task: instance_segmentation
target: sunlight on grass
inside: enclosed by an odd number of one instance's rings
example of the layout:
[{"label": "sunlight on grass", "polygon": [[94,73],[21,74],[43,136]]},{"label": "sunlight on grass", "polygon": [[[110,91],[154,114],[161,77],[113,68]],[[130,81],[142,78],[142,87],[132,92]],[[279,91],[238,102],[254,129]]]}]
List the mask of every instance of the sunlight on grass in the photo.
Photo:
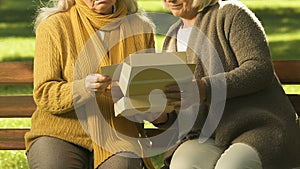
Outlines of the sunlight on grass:
[{"label": "sunlight on grass", "polygon": [[30,128],[31,126],[31,118],[0,118],[0,128]]},{"label": "sunlight on grass", "polygon": [[164,37],[164,35],[157,35],[155,36],[156,46],[157,52],[161,52],[162,50],[163,43]]},{"label": "sunlight on grass", "polygon": [[244,3],[250,8],[256,8],[254,9],[265,8],[271,8],[275,9],[280,8],[299,8],[300,6],[300,4],[298,0],[287,0],[283,1],[281,0],[240,0]]},{"label": "sunlight on grass", "polygon": [[0,45],[0,61],[2,61],[8,58],[17,57],[33,57],[35,42],[35,38],[31,37],[32,38],[13,37],[8,37],[6,38],[1,38]]},{"label": "sunlight on grass", "polygon": [[300,28],[299,30],[294,32],[295,34],[295,36],[291,36],[288,32],[284,31],[282,31],[283,33],[274,34],[270,35],[267,36],[269,41],[275,42],[278,41],[284,41],[288,42],[286,41],[300,40]]},{"label": "sunlight on grass", "polygon": [[144,122],[144,128],[158,128],[151,123],[152,122],[145,121]]},{"label": "sunlight on grass", "polygon": [[161,0],[142,0],[144,1],[138,0],[138,3],[141,9],[145,10],[143,11],[152,12],[164,12],[168,10],[164,9],[163,5],[163,1]]},{"label": "sunlight on grass", "polygon": [[28,162],[27,164],[27,159],[25,154],[25,150],[2,150],[4,151],[0,151],[0,159],[1,157],[0,164],[0,168],[3,169],[29,169]]},{"label": "sunlight on grass", "polygon": [[283,87],[286,93],[289,94],[300,94],[300,85],[283,85]]}]

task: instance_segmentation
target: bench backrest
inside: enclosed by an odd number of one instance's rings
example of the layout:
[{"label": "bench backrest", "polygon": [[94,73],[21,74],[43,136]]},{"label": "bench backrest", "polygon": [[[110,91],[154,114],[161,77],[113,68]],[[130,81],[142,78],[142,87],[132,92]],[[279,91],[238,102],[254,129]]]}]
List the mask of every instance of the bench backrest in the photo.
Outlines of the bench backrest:
[{"label": "bench backrest", "polygon": [[[0,62],[0,85],[10,85],[33,84],[33,62]],[[28,95],[24,96],[20,95],[18,96],[0,96],[0,118],[30,118],[32,114],[36,107],[32,95]],[[275,70],[283,85],[284,84],[300,84],[300,60],[298,61],[273,61]],[[0,150],[21,150],[25,149],[24,144],[24,134],[30,129],[5,129],[1,128],[0,131]],[[300,114],[300,93],[298,94],[290,94],[288,95],[298,114]]]}]

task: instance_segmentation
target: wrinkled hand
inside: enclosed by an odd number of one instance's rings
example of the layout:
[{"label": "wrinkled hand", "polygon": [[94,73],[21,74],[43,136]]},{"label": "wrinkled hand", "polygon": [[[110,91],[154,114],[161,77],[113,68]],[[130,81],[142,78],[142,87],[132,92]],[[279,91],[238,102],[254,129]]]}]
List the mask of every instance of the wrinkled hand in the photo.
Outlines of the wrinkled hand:
[{"label": "wrinkled hand", "polygon": [[166,95],[168,105],[170,105],[174,106],[175,109],[180,108],[181,104],[181,92],[178,85],[177,84],[174,84],[167,86],[165,91],[164,91]]},{"label": "wrinkled hand", "polygon": [[188,82],[185,82],[180,84],[180,88],[177,84],[171,84],[173,85],[166,86],[166,90],[164,90],[166,97],[168,101],[168,105],[174,106],[175,109],[186,108],[196,103],[199,104],[200,102],[200,95],[197,83],[196,81],[192,81]]},{"label": "wrinkled hand", "polygon": [[107,76],[100,74],[89,74],[85,79],[85,86],[86,90],[92,93],[95,92],[100,93],[104,93],[106,90],[108,86],[111,82],[111,78]]}]

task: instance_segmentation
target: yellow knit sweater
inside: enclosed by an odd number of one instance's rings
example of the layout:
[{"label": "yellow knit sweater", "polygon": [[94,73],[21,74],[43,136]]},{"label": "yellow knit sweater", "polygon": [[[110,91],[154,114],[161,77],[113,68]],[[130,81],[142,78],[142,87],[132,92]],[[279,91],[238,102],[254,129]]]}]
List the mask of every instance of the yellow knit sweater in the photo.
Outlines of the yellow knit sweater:
[{"label": "yellow knit sweater", "polygon": [[[82,33],[88,35],[87,33],[81,32],[77,28],[71,18],[71,11],[76,10],[74,6],[69,11],[57,13],[49,17],[39,25],[36,31],[36,45],[34,63],[34,91],[33,95],[37,106],[37,108],[32,117],[32,126],[30,132],[26,133],[25,137],[26,145],[26,150],[28,150],[34,141],[41,136],[51,136],[65,140],[93,151],[95,155],[95,167],[102,163],[106,159],[114,153],[122,151],[135,151],[136,144],[125,140],[125,139],[118,137],[114,130],[105,130],[105,128],[98,129],[97,127],[102,127],[102,124],[95,126],[96,130],[92,129],[91,124],[85,125],[88,120],[95,112],[86,112],[94,110],[88,105],[97,101],[104,118],[112,129],[114,129],[127,136],[135,137],[139,136],[136,124],[124,118],[114,118],[113,103],[110,97],[100,96],[94,97],[85,90],[84,84],[85,78],[79,79],[74,77],[74,72],[84,71],[85,67],[80,67],[80,71],[76,68],[81,49],[79,43],[78,34]],[[123,60],[118,57],[123,55],[128,56],[128,54],[141,50],[150,48],[154,49],[154,38],[151,26],[145,20],[138,16],[134,16],[134,22],[132,28],[146,33],[127,38],[128,40],[119,43],[112,47],[114,51],[108,53],[123,52],[118,55],[109,55],[109,63],[103,64],[115,64]],[[101,143],[95,143],[90,136],[91,132],[95,132],[100,135]],[[80,66],[84,66],[85,60],[89,56],[80,56]],[[86,65],[88,70],[90,65]],[[113,149],[108,148],[113,146]]]}]

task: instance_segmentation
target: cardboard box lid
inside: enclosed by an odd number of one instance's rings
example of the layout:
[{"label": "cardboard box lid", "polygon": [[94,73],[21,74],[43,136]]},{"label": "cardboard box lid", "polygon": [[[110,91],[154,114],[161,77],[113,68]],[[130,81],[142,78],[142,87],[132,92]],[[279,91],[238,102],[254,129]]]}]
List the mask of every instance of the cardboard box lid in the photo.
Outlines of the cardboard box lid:
[{"label": "cardboard box lid", "polygon": [[122,91],[125,96],[140,95],[148,95],[152,90],[156,89],[165,90],[167,85],[176,84],[184,82],[191,81],[194,77],[194,71],[195,65],[178,64],[174,65],[167,65],[145,66],[133,66],[123,63],[121,71],[119,81],[119,85]]},{"label": "cardboard box lid", "polygon": [[165,53],[167,52],[163,53],[138,53],[132,54],[124,61],[128,64],[132,66],[150,66],[165,65],[184,64],[190,64],[188,61],[187,57],[186,52],[171,52]]},{"label": "cardboard box lid", "polygon": [[[187,60],[186,52],[170,52],[166,53],[140,53],[132,54],[123,62],[133,66],[146,66],[148,67],[160,65],[160,66],[164,65],[168,65],[189,64],[193,64],[191,63],[187,63],[188,58]],[[120,64],[115,64],[107,66],[102,66],[101,68],[101,72],[106,75],[113,77],[114,73],[117,78],[121,70],[119,69],[121,68],[123,63]]]},{"label": "cardboard box lid", "polygon": [[[132,54],[126,61],[121,64],[102,67],[102,74],[108,75],[119,81],[118,83],[122,93],[124,97],[123,97],[115,103],[115,115],[123,114],[127,116],[138,112],[142,112],[147,110],[156,111],[161,110],[165,105],[160,102],[150,104],[149,100],[149,96],[152,91],[156,89],[164,90],[167,85],[179,83],[186,81],[190,81],[194,78],[194,74],[195,64],[187,64],[186,56],[184,52],[178,53],[152,53]],[[151,107],[153,109],[148,109]]]},{"label": "cardboard box lid", "polygon": [[165,97],[161,94],[157,94],[147,95],[140,95],[127,97],[123,97],[120,99],[114,104],[115,116],[120,116],[118,115],[127,116],[131,116],[137,114],[141,114],[145,112],[154,112],[159,113],[157,112],[162,112],[167,109],[169,109],[173,106],[167,106],[167,101]]}]

